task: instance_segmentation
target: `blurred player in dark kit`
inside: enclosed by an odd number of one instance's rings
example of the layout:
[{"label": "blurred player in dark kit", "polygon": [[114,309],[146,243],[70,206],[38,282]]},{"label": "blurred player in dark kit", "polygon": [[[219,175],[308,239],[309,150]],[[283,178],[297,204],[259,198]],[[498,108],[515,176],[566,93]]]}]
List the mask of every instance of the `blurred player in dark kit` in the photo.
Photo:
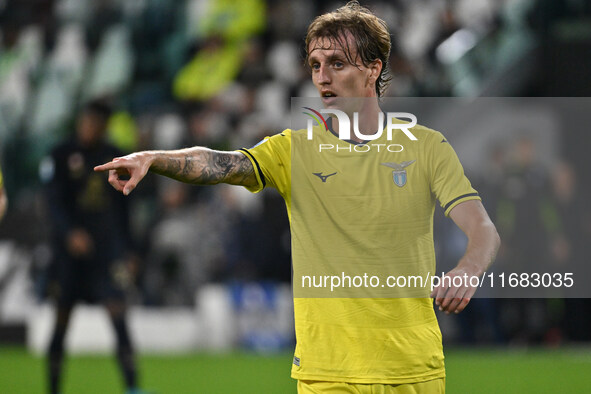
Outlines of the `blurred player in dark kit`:
[{"label": "blurred player in dark kit", "polygon": [[48,158],[44,160],[42,176],[45,186],[51,224],[54,259],[51,266],[49,292],[56,304],[55,324],[48,352],[50,393],[59,393],[64,351],[64,340],[73,308],[77,302],[99,303],[105,306],[115,331],[117,342],[117,356],[124,378],[126,387],[129,393],[137,392],[136,368],[133,349],[126,321],[125,289],[131,284],[132,259],[127,203],[123,197],[105,184],[103,179],[94,172],[92,167],[121,153],[104,140],[110,109],[104,102],[94,101],[84,106],[78,116],[73,138],[57,146]]}]

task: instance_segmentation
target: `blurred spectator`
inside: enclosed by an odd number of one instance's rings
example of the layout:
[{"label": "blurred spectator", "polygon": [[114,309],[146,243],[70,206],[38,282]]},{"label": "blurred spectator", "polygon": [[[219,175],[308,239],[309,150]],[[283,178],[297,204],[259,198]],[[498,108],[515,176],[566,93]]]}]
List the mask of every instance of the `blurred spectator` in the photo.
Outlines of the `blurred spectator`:
[{"label": "blurred spectator", "polygon": [[220,277],[217,273],[225,271],[227,264],[227,256],[232,250],[229,240],[234,229],[235,213],[231,207],[215,202],[223,197],[222,193],[217,193],[202,189],[196,201],[189,198],[189,186],[162,180],[159,184],[159,199],[162,210],[153,227],[150,234],[149,250],[143,282],[146,301],[149,305],[193,305],[196,289],[203,284],[209,282],[215,277]]},{"label": "blurred spectator", "polygon": [[[505,170],[502,193],[497,204],[496,223],[504,243],[497,268],[508,273],[536,272],[540,273],[548,272],[550,260],[548,248],[551,230],[548,220],[548,210],[550,201],[549,176],[537,157],[535,141],[527,137],[521,137],[515,144],[514,155]],[[546,299],[501,299],[500,303],[507,337],[517,343],[541,343],[549,325],[548,305]]]},{"label": "blurred spectator", "polygon": [[[589,199],[585,196],[579,186],[575,170],[566,160],[556,165],[552,173],[552,181],[553,201],[555,212],[555,228],[551,245],[554,269],[557,272],[574,272],[574,276],[580,281],[590,277],[591,273],[588,262],[590,257],[588,243],[591,238],[591,216],[587,208]],[[576,341],[591,341],[591,300],[587,298],[575,298],[581,294],[565,294],[563,317],[563,328],[566,339]]]},{"label": "blurred spectator", "polygon": [[139,143],[140,136],[133,116],[128,111],[121,110],[112,114],[108,121],[108,140],[120,150],[124,152],[130,152],[136,149]]},{"label": "blurred spectator", "polygon": [[[240,219],[240,224],[238,228],[240,241],[241,258],[236,267],[232,267],[233,277],[247,277],[245,274],[246,270],[241,266],[245,263],[250,271],[250,276],[262,280],[291,282],[291,267],[290,263],[291,242],[290,231],[284,201],[279,194],[274,191],[266,191],[263,195],[262,206],[258,208],[262,214],[253,213],[249,214],[241,214]],[[259,245],[265,245],[264,249]]]},{"label": "blurred spectator", "polygon": [[177,74],[173,86],[173,92],[175,97],[182,101],[204,101],[212,98],[226,87],[236,78],[239,72],[242,61],[244,49],[243,45],[232,42],[228,42],[219,36],[212,36],[205,41],[203,48],[199,50],[193,59]]},{"label": "blurred spectator", "polygon": [[189,14],[189,18],[198,14],[197,20],[188,20],[189,25],[195,28],[198,50],[192,60],[179,71],[173,83],[173,93],[176,98],[182,101],[204,101],[214,97],[236,79],[241,69],[245,56],[249,50],[248,42],[250,38],[262,32],[265,28],[266,4],[261,0],[224,0],[220,1],[207,1],[197,6],[198,1],[189,1],[190,6],[194,4],[196,8],[204,7],[201,13]]},{"label": "blurred spectator", "polygon": [[511,268],[513,272],[534,272],[548,266],[548,252],[543,246],[548,244],[549,230],[547,226],[545,213],[549,202],[550,192],[546,170],[537,159],[535,142],[527,137],[523,137],[516,142],[514,156],[505,170],[504,184],[502,186],[503,194],[497,206],[498,210],[497,215],[498,225],[503,233],[506,252],[510,254]]},{"label": "blurred spectator", "polygon": [[103,35],[99,46],[97,49],[87,77],[84,94],[86,99],[93,99],[99,97],[117,97],[127,88],[131,81],[134,59],[134,54],[130,42],[130,32],[126,25],[121,24],[110,27]]},{"label": "blurred spectator", "polygon": [[21,126],[22,118],[25,111],[27,97],[29,92],[29,74],[31,70],[30,54],[25,51],[19,43],[19,38],[21,34],[21,27],[13,21],[0,19],[0,31],[1,35],[0,56],[0,135],[5,137]]},{"label": "blurred spectator", "polygon": [[427,52],[429,60],[433,65],[442,60],[438,58],[439,54],[438,49],[443,42],[444,42],[460,29],[461,27],[456,18],[456,14],[454,13],[450,2],[446,2],[444,9],[440,12],[440,27],[437,32],[437,33]]},{"label": "blurred spectator", "polygon": [[266,23],[266,3],[262,0],[211,0],[207,2],[207,10],[201,23],[196,26],[202,36],[207,37],[214,35],[218,35],[231,42],[238,42],[243,41],[256,34],[261,32],[264,28]]},{"label": "blurred spectator", "polygon": [[103,177],[93,172],[93,167],[103,161],[120,155],[119,151],[104,141],[107,121],[111,111],[103,102],[91,102],[85,106],[79,114],[74,137],[56,147],[42,165],[41,175],[46,185],[46,191],[53,231],[53,244],[54,260],[50,269],[50,293],[56,301],[55,324],[48,352],[50,393],[60,393],[61,370],[64,354],[64,341],[73,308],[78,301],[99,302],[106,307],[117,337],[117,355],[128,391],[136,389],[137,383],[133,349],[126,322],[125,290],[131,285],[134,259],[131,247],[126,200],[108,187]]}]

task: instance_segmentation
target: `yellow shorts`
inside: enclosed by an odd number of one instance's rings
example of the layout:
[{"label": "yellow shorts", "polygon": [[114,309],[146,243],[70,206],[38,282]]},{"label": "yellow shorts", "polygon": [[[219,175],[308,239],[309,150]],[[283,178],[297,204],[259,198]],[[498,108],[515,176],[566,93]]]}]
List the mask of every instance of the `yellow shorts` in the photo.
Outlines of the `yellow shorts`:
[{"label": "yellow shorts", "polygon": [[424,382],[404,384],[364,384],[337,382],[298,380],[297,386],[298,394],[445,394],[445,377]]}]

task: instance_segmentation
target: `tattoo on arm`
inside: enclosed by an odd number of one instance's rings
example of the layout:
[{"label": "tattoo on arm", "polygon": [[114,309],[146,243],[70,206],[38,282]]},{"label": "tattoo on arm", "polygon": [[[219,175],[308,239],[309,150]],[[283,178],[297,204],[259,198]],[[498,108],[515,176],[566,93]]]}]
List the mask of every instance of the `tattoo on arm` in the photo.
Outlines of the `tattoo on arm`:
[{"label": "tattoo on arm", "polygon": [[158,154],[151,167],[153,172],[187,183],[206,185],[225,183],[246,186],[255,186],[257,182],[255,173],[251,162],[244,154],[237,152],[228,152],[216,151],[205,148],[190,148],[179,151]]}]

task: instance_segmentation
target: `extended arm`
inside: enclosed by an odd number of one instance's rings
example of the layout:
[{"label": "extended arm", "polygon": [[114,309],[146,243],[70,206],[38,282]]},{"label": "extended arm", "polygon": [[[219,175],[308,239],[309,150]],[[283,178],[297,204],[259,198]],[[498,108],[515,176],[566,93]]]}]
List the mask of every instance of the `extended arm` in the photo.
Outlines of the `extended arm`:
[{"label": "extended arm", "polygon": [[[468,239],[468,244],[464,255],[460,260],[457,266],[445,275],[450,276],[481,276],[493,261],[500,245],[500,238],[493,224],[480,201],[471,200],[459,204],[450,211],[450,217],[466,235]],[[435,288],[430,296],[435,298],[440,310],[450,313],[459,313],[464,309],[476,291],[476,287],[470,287],[465,282],[463,287],[447,287],[443,285]]]},{"label": "extended arm", "polygon": [[111,162],[95,167],[95,171],[109,171],[109,181],[114,188],[126,195],[131,192],[149,171],[187,183],[203,185],[209,185],[221,183],[246,186],[255,186],[257,181],[253,166],[249,159],[243,153],[217,151],[202,147],[195,147],[172,151],[146,151],[134,153],[120,158],[115,158]]}]

